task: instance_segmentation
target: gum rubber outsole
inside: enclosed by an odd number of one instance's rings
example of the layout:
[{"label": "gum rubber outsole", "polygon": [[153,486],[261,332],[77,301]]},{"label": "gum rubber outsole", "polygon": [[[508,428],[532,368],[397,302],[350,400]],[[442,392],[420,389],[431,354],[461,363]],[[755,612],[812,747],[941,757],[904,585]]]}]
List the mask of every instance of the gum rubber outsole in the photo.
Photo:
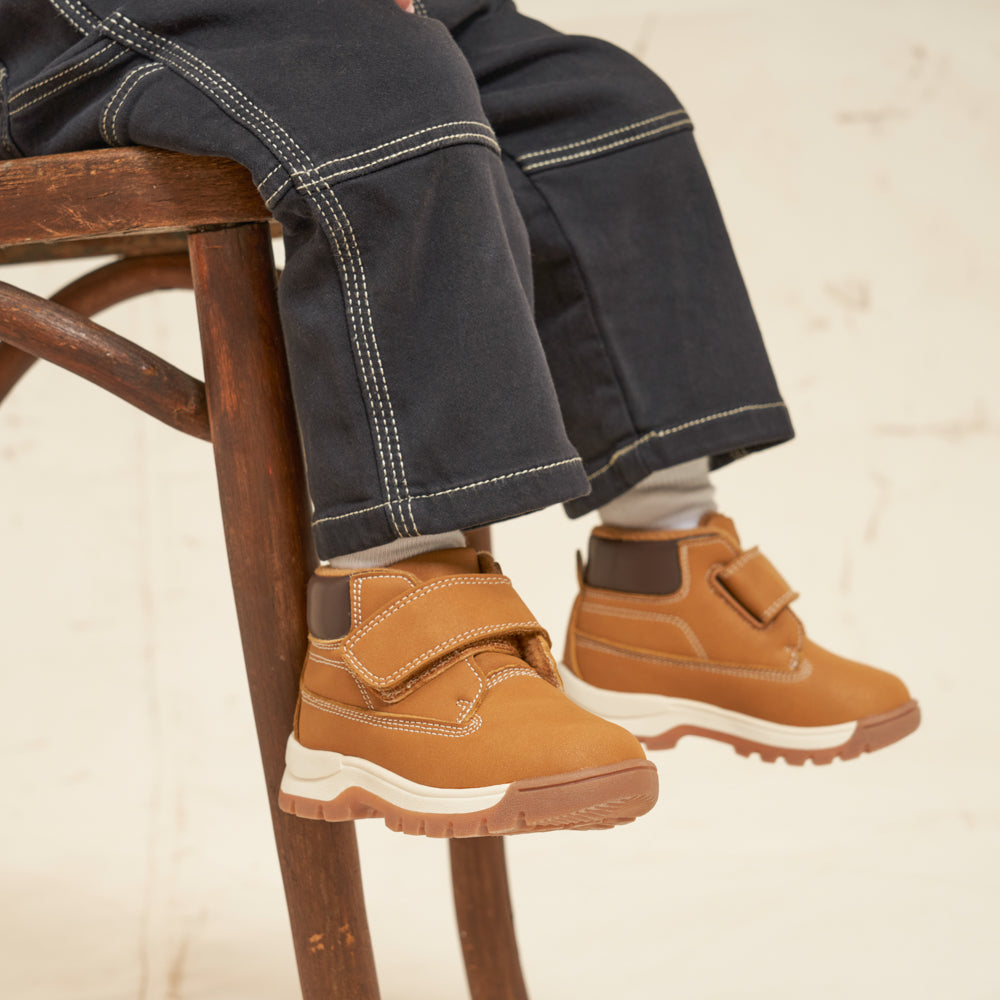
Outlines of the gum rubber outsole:
[{"label": "gum rubber outsole", "polygon": [[650,750],[671,749],[685,735],[696,735],[731,744],[738,754],[749,757],[756,752],[764,762],[774,762],[783,757],[791,765],[804,765],[808,760],[817,765],[828,764],[837,759],[848,760],[895,743],[916,730],[920,723],[921,717],[918,703],[912,700],[891,711],[859,720],[851,738],[838,747],[806,750],[772,746],[714,730],[693,726],[678,726],[656,736],[638,736],[639,740]]},{"label": "gum rubber outsole", "polygon": [[631,822],[651,809],[657,800],[658,782],[655,764],[639,759],[547,777],[519,780],[511,783],[501,800],[490,808],[468,813],[421,813],[401,808],[364,789],[348,788],[329,803],[281,792],[277,803],[283,811],[305,818],[341,821],[369,818],[382,818],[390,829],[409,834],[442,837],[500,836],[535,831],[569,829],[605,829]]}]

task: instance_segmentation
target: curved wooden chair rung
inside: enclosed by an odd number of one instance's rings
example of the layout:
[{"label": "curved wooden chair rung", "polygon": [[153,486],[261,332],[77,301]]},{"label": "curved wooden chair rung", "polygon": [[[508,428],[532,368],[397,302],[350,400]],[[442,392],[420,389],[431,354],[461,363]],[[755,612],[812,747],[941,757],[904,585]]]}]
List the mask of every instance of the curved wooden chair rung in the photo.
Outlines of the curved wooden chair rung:
[{"label": "curved wooden chair rung", "polygon": [[[213,443],[235,602],[304,1000],[377,1000],[379,994],[363,898],[354,824],[301,821],[276,809],[287,729],[294,707],[306,634],[304,593],[313,562],[302,465],[278,315],[271,241],[276,229],[246,170],[230,161],[133,147],[0,162],[0,264],[117,254],[123,257],[76,280],[47,301],[0,282],[0,401],[39,357],[92,381],[166,424]],[[476,1000],[527,1000],[513,926],[502,838],[450,842],[456,912],[471,995]],[[89,319],[106,307],[163,288],[191,288],[195,291],[205,372],[204,383]],[[481,548],[489,545],[488,528],[469,533]],[[252,395],[240,391],[247,383],[258,387]]]}]

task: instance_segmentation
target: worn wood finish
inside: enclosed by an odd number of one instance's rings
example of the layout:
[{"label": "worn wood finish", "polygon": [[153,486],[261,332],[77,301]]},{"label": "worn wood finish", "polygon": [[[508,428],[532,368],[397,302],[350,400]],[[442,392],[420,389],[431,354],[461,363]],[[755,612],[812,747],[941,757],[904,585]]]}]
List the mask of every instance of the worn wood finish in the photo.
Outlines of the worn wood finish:
[{"label": "worn wood finish", "polygon": [[[133,256],[187,252],[187,233],[183,231],[172,232],[102,238],[97,237],[83,240],[69,240],[57,243],[24,243],[11,246],[0,246],[0,265],[42,262],[100,256]],[[3,225],[0,223],[0,245],[4,237]]]},{"label": "worn wood finish", "polygon": [[453,839],[450,844],[451,868],[457,919],[469,987],[473,1000],[527,1000],[528,996],[521,968],[510,900],[505,857],[504,837]]},{"label": "worn wood finish", "polygon": [[[185,236],[184,252],[118,260],[97,269],[70,283],[51,297],[52,301],[86,317],[91,317],[109,307],[142,294],[156,290],[192,288]],[[37,359],[32,355],[21,351],[8,344],[0,343],[0,402]],[[3,325],[0,316],[0,334]]]},{"label": "worn wood finish", "polygon": [[3,340],[21,350],[54,363],[91,381],[172,427],[205,440],[210,439],[203,384],[151,353],[60,305],[0,282],[0,334]]},{"label": "worn wood finish", "polygon": [[185,247],[183,252],[132,257],[114,261],[80,277],[54,294],[50,300],[91,318],[103,310],[133,297],[157,290],[178,289],[189,289],[193,287],[190,265]]},{"label": "worn wood finish", "polygon": [[23,243],[52,243],[91,236],[105,238],[133,233],[148,233],[234,224],[251,220],[269,221],[270,215],[245,168],[227,159],[191,156],[133,146],[43,157],[0,161],[0,245],[11,246]]},{"label": "worn wood finish", "polygon": [[231,573],[248,675],[304,1000],[377,1000],[378,990],[362,893],[354,824],[305,821],[280,812],[276,803],[285,746],[296,701],[299,675],[306,645],[305,586],[311,567],[305,485],[276,303],[274,273],[267,226],[254,225],[190,235],[190,249],[204,353],[210,417]]}]

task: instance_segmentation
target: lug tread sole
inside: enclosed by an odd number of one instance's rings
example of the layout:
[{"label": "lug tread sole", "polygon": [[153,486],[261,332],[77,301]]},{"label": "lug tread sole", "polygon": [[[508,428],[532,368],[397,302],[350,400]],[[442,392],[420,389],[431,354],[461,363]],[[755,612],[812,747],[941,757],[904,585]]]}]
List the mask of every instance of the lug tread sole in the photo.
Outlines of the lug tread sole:
[{"label": "lug tread sole", "polygon": [[405,834],[444,838],[508,835],[535,831],[605,829],[631,822],[651,809],[657,800],[658,780],[655,766],[648,761],[638,759],[548,777],[519,780],[511,783],[501,800],[489,808],[469,813],[421,813],[401,808],[364,789],[349,788],[332,800],[326,802],[280,792],[278,804],[283,811],[305,818],[335,822],[381,817],[388,828]]},{"label": "lug tread sole", "polygon": [[769,745],[718,731],[695,726],[677,726],[655,736],[638,736],[639,740],[650,750],[672,749],[683,736],[695,735],[730,744],[742,756],[749,757],[756,753],[764,762],[774,762],[783,757],[788,764],[800,766],[810,762],[817,765],[829,764],[837,759],[848,760],[885,747],[902,739],[918,728],[921,719],[920,708],[916,701],[911,700],[898,708],[859,720],[851,738],[838,747],[805,750]]}]

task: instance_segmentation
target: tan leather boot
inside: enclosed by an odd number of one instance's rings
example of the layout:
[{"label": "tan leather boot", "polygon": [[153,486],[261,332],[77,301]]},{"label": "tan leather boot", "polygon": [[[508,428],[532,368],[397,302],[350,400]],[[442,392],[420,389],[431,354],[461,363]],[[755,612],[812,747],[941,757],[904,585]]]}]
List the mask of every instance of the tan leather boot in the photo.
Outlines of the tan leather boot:
[{"label": "tan leather boot", "polygon": [[756,751],[767,762],[782,757],[793,764],[851,758],[893,743],[918,728],[921,713],[902,682],[893,675],[831,654],[807,638],[801,623],[789,606],[797,595],[757,548],[743,552],[733,522],[718,514],[708,514],[697,529],[685,531],[639,531],[600,527],[591,536],[588,564],[579,568],[581,589],[572,613],[562,674],[567,693],[582,706],[629,729],[651,749],[672,748],[681,736],[695,734],[727,742],[744,756]]},{"label": "tan leather boot", "polygon": [[297,815],[330,820],[382,817],[391,829],[431,836],[469,836],[567,828],[605,828],[630,821],[649,810],[657,798],[657,773],[633,735],[578,708],[563,694],[548,637],[491,559],[466,548],[427,553],[386,568],[350,572],[321,567],[311,582],[309,600],[310,641],[279,799],[280,808]]}]

